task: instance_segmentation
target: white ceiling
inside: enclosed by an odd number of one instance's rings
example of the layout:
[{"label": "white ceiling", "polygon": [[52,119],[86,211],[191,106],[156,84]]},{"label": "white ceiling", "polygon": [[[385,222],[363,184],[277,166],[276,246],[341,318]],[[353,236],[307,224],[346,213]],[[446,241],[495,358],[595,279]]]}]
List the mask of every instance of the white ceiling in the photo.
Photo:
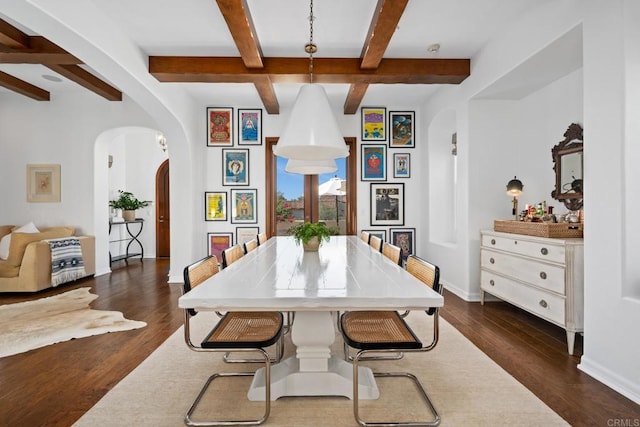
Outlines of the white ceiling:
[{"label": "white ceiling", "polygon": [[[499,34],[519,16],[531,8],[552,0],[410,0],[385,54],[389,58],[473,58],[491,38]],[[92,2],[114,21],[114,26],[125,33],[146,55],[240,56],[215,0],[87,0]],[[377,0],[314,0],[314,41],[318,46],[317,57],[360,57]],[[305,57],[304,46],[309,40],[309,2],[302,0],[247,0],[264,57]],[[213,98],[217,104],[243,104],[254,105],[261,102],[252,84],[165,83],[182,87],[201,103],[210,103]],[[388,91],[388,85],[370,85],[362,104],[409,105],[424,101],[438,87],[434,85],[394,85],[393,91]],[[36,65],[0,64],[1,70],[51,92],[53,97],[57,92],[86,90],[60,76],[62,82],[56,83],[43,79],[42,74],[57,75],[49,69]],[[299,86],[294,84],[275,84],[275,90],[281,107],[286,108],[293,103]],[[333,105],[341,109],[347,94],[348,85],[335,84],[325,86]],[[426,47],[433,43],[439,43],[442,49],[436,54],[429,53]],[[33,35],[29,29],[21,27],[23,31]]]}]

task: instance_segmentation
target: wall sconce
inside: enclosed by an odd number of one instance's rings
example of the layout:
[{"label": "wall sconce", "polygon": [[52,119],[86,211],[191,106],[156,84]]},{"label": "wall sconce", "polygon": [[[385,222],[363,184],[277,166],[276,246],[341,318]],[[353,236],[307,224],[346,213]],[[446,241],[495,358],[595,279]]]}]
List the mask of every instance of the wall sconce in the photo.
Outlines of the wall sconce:
[{"label": "wall sconce", "polygon": [[507,185],[507,194],[513,197],[513,206],[512,213],[517,221],[518,219],[518,202],[517,197],[522,194],[523,187],[523,183],[514,176],[514,179],[510,180]]},{"label": "wall sconce", "polygon": [[158,133],[156,136],[156,139],[158,144],[163,151],[164,152],[166,152],[168,147],[167,142],[165,137],[162,133]]},{"label": "wall sconce", "polygon": [[113,164],[113,157],[112,155],[108,155],[108,168],[111,168]]}]

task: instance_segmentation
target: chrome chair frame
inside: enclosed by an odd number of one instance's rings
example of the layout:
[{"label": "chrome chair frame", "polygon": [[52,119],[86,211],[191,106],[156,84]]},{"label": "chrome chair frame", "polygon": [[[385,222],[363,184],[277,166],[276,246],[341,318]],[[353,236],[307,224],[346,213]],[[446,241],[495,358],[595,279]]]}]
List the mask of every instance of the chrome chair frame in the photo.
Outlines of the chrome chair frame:
[{"label": "chrome chair frame", "polygon": [[[398,312],[378,312],[393,319],[405,328],[405,332],[413,337],[413,341],[405,342],[380,343],[376,342],[359,342],[351,339],[343,324],[349,312],[343,314],[340,319],[340,331],[345,342],[345,349],[347,346],[359,349],[353,357],[353,408],[354,416],[358,424],[364,427],[373,426],[438,426],[441,421],[441,417],[423,385],[416,376],[408,372],[374,372],[374,377],[402,377],[411,379],[417,388],[425,404],[434,416],[433,420],[414,422],[369,422],[362,419],[359,413],[359,402],[358,385],[359,363],[364,360],[369,354],[392,353],[407,353],[428,352],[435,348],[439,339],[439,308],[435,307],[424,311],[427,316],[433,316],[433,329],[431,341],[428,345],[423,345]],[[411,273],[442,295],[443,288],[439,281],[439,268],[414,255],[409,255],[413,262],[420,262],[433,269],[433,283],[429,284],[426,277],[422,276],[419,272]]]},{"label": "chrome chair frame", "polygon": [[[191,337],[191,318],[198,313],[193,309],[184,309],[184,341],[190,350],[198,352],[224,352],[226,356],[230,351],[237,352],[258,352],[263,357],[259,359],[250,359],[259,362],[263,362],[265,367],[265,409],[262,417],[258,419],[246,420],[224,420],[194,421],[192,417],[194,412],[210,385],[216,378],[225,377],[239,377],[254,376],[256,372],[234,372],[214,373],[208,378],[184,417],[185,424],[189,426],[218,426],[241,425],[260,425],[266,421],[270,413],[271,404],[270,375],[270,368],[272,360],[265,348],[276,344],[276,360],[281,360],[284,346],[283,333],[283,316],[279,313],[280,324],[277,333],[270,339],[246,344],[246,346],[237,347],[233,345],[217,347],[206,340],[199,345],[194,344]],[[216,256],[208,256],[184,268],[184,280],[183,293],[185,293],[205,280],[219,272]],[[211,274],[200,277],[198,282],[192,285],[190,277],[190,269],[206,262],[213,262],[217,268]],[[233,316],[233,312],[224,314],[221,319],[215,326],[210,335],[219,327],[226,316]]]}]

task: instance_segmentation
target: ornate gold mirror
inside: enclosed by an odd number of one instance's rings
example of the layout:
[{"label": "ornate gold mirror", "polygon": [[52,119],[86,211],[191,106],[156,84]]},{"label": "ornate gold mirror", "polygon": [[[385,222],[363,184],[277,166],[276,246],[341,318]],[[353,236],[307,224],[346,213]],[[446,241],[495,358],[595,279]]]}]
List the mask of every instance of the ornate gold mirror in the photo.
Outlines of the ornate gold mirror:
[{"label": "ornate gold mirror", "polygon": [[578,124],[572,123],[568,128],[564,135],[565,139],[552,148],[552,154],[556,179],[555,189],[552,191],[551,196],[561,202],[570,210],[577,210],[581,209],[583,202],[583,128]]}]

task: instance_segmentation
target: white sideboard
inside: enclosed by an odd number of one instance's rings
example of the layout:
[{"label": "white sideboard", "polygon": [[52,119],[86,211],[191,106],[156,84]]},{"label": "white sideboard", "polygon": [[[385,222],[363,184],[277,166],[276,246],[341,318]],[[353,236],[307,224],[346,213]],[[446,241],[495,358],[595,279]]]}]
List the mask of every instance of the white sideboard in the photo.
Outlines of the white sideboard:
[{"label": "white sideboard", "polygon": [[566,329],[568,349],[569,354],[573,354],[576,333],[583,332],[583,322],[584,247],[582,238],[546,238],[517,234],[489,231],[481,231],[481,275],[481,301],[483,305],[486,292]]}]

